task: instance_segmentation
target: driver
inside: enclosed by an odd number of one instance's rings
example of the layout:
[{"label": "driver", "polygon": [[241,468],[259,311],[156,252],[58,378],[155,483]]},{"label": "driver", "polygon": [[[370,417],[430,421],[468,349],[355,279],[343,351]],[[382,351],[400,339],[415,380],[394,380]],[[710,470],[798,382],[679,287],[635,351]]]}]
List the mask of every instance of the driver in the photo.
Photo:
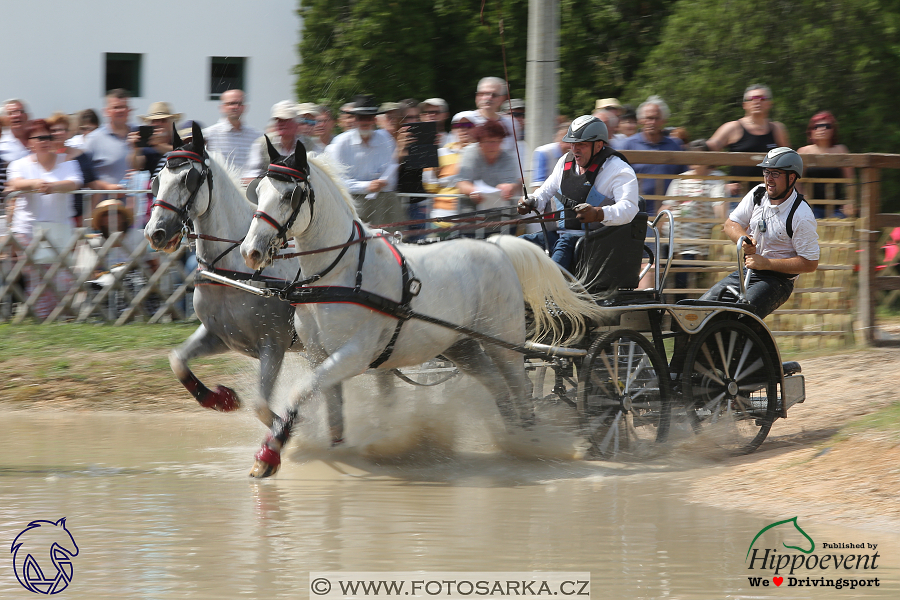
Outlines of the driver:
[{"label": "driver", "polygon": [[[588,230],[598,229],[602,226],[618,226],[630,223],[639,211],[639,192],[637,176],[625,157],[608,146],[608,127],[598,118],[586,114],[573,121],[562,141],[572,143],[571,151],[559,159],[550,175],[533,195],[520,200],[516,209],[523,215],[535,210],[539,212],[560,211],[556,243],[551,239],[548,249],[554,262],[568,270],[572,267],[576,241]],[[525,235],[531,242],[542,244],[543,233]]]},{"label": "driver", "polygon": [[[762,319],[790,298],[798,274],[816,271],[820,255],[815,217],[808,203],[794,188],[803,171],[803,163],[799,154],[788,147],[779,147],[769,151],[764,160],[756,166],[763,168],[764,183],[757,186],[746,195],[724,223],[724,232],[735,244],[743,236],[748,236],[751,241],[742,243],[746,268],[751,269],[749,284],[746,291],[746,302],[752,305],[755,313]],[[733,290],[740,289],[740,273],[735,271],[717,283],[699,299],[704,300],[719,300],[729,287]]]}]

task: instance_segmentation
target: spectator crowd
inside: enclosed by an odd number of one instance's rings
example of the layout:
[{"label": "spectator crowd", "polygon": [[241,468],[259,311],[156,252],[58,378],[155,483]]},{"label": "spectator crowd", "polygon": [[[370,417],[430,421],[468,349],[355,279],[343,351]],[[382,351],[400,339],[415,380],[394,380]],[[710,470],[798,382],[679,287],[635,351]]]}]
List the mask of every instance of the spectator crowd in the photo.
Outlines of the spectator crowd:
[{"label": "spectator crowd", "polygon": [[[322,105],[284,100],[271,107],[269,122],[260,130],[244,121],[245,95],[240,89],[229,90],[220,95],[220,120],[203,129],[208,150],[219,153],[246,184],[266,170],[269,158],[264,131],[280,154],[290,154],[300,141],[308,151],[324,154],[341,164],[344,180],[365,222],[380,224],[445,217],[473,210],[514,207],[525,190],[537,190],[570,148],[562,139],[571,119],[558,115],[555,141],[530,150],[525,146],[525,102],[510,98],[504,79],[485,76],[474,89],[473,108],[452,114],[443,98],[378,103],[373,96],[361,95],[335,109]],[[46,117],[31,115],[25,100],[9,99],[0,108],[0,190],[8,200],[0,217],[0,241],[11,235],[26,248],[38,230],[58,249],[65,247],[76,227],[88,227],[104,240],[114,228],[130,233],[122,237],[124,255],[142,242],[139,234],[150,214],[149,194],[116,195],[121,190],[148,190],[150,181],[165,165],[165,155],[174,148],[173,129],[184,139],[195,125],[166,101],[154,102],[143,116],[132,117],[131,99],[123,89],[109,91],[101,115],[89,108],[75,115],[56,113]],[[607,125],[612,149],[675,152],[694,150],[761,152],[791,144],[785,125],[768,118],[774,101],[769,87],[753,83],[743,93],[744,116],[721,126],[707,139],[691,140],[685,129],[668,127],[672,114],[664,99],[653,95],[635,109],[612,98],[599,99],[592,114]],[[708,237],[714,222],[725,214],[725,205],[696,199],[738,197],[752,177],[759,181],[762,171],[756,167],[731,167],[728,174],[706,165],[632,164],[636,173],[649,176],[640,180],[641,194],[647,198],[648,213],[665,206],[686,220],[675,236],[693,239]],[[847,147],[839,143],[837,121],[830,112],[821,112],[811,117],[801,154],[847,153]],[[25,292],[30,294],[56,256],[38,252],[24,274]],[[844,190],[816,182],[801,189],[809,198],[841,198]],[[820,179],[852,179],[853,170],[811,168],[803,175]],[[35,308],[39,317],[50,314],[57,296],[47,290]],[[684,259],[703,258],[703,248],[694,242],[678,249]],[[57,291],[72,284],[66,269],[56,272]],[[827,216],[852,216],[852,204],[846,204]],[[432,223],[427,233],[438,233],[450,223]],[[814,205],[817,218],[826,217],[825,205]],[[97,195],[72,195],[78,189],[96,190]]]}]

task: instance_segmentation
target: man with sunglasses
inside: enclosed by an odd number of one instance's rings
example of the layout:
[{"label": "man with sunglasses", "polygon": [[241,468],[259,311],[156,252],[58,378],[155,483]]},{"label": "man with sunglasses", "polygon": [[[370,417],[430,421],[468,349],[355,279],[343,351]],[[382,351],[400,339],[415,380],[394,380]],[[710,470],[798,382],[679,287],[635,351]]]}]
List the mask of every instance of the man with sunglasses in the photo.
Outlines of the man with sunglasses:
[{"label": "man with sunglasses", "polygon": [[[745,268],[750,269],[750,278],[746,293],[746,301],[760,318],[764,318],[787,300],[793,291],[795,281],[799,274],[816,271],[820,255],[815,216],[803,197],[794,188],[803,171],[802,159],[798,153],[786,146],[770,150],[763,161],[757,165],[763,170],[764,183],[751,190],[729,216],[724,225],[725,234],[735,243],[743,236],[750,238],[742,244]],[[735,271],[714,285],[701,299],[716,301],[726,299],[740,289],[740,273]]]},{"label": "man with sunglasses", "polygon": [[502,143],[501,149],[515,152],[516,139],[513,135],[513,125],[511,116],[499,114],[508,97],[508,90],[506,82],[502,79],[495,77],[484,77],[478,83],[475,97],[477,106],[476,110],[466,112],[467,119],[478,126],[488,121],[498,121],[504,128],[507,134]]}]

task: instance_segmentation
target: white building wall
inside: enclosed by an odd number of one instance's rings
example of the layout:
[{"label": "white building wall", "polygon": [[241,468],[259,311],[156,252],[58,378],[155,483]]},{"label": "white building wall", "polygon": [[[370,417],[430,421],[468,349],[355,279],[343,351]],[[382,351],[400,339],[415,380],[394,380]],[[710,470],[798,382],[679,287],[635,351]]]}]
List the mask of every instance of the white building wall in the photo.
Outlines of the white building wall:
[{"label": "white building wall", "polygon": [[105,53],[142,53],[141,97],[132,99],[134,124],[154,101],[167,101],[187,119],[196,119],[206,127],[219,119],[218,101],[209,99],[210,56],[246,57],[245,82],[248,106],[244,119],[257,128],[265,128],[271,106],[282,99],[295,99],[293,69],[299,60],[296,49],[300,36],[301,21],[296,12],[298,0],[192,0],[152,4],[118,0],[81,0],[63,3],[58,0],[33,0],[3,4],[3,32],[0,39],[0,100],[15,97],[26,100],[32,117],[45,117],[56,111],[71,113],[90,107],[102,115],[105,80]]}]

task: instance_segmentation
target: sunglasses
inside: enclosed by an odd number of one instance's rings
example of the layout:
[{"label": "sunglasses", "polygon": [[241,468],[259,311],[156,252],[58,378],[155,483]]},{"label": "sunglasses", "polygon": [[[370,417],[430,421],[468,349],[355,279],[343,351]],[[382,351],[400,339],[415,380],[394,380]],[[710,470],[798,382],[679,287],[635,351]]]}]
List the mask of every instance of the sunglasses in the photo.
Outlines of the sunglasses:
[{"label": "sunglasses", "polygon": [[823,129],[828,130],[833,129],[833,125],[829,123],[817,123],[811,128],[815,130],[818,129]]},{"label": "sunglasses", "polygon": [[32,136],[28,139],[34,140],[48,142],[53,140],[53,136],[51,135],[40,135],[36,136]]},{"label": "sunglasses", "polygon": [[473,123],[469,122],[459,122],[461,123],[456,123],[451,126],[452,128],[457,129],[466,129],[471,128],[475,126]]},{"label": "sunglasses", "polygon": [[525,117],[525,113],[523,112],[514,112],[510,113],[512,117],[519,118],[523,118]]},{"label": "sunglasses", "polygon": [[488,96],[496,98],[499,97],[503,97],[501,96],[503,95],[490,92],[477,92],[475,97],[484,96]]},{"label": "sunglasses", "polygon": [[763,95],[753,95],[755,96],[750,96],[745,98],[745,101],[766,101],[770,99],[767,96]]},{"label": "sunglasses", "polygon": [[298,121],[302,124],[309,125],[315,125],[317,121],[314,119],[301,119]]},{"label": "sunglasses", "polygon": [[420,112],[423,115],[436,115],[440,114],[440,111],[436,110],[425,110]]}]

